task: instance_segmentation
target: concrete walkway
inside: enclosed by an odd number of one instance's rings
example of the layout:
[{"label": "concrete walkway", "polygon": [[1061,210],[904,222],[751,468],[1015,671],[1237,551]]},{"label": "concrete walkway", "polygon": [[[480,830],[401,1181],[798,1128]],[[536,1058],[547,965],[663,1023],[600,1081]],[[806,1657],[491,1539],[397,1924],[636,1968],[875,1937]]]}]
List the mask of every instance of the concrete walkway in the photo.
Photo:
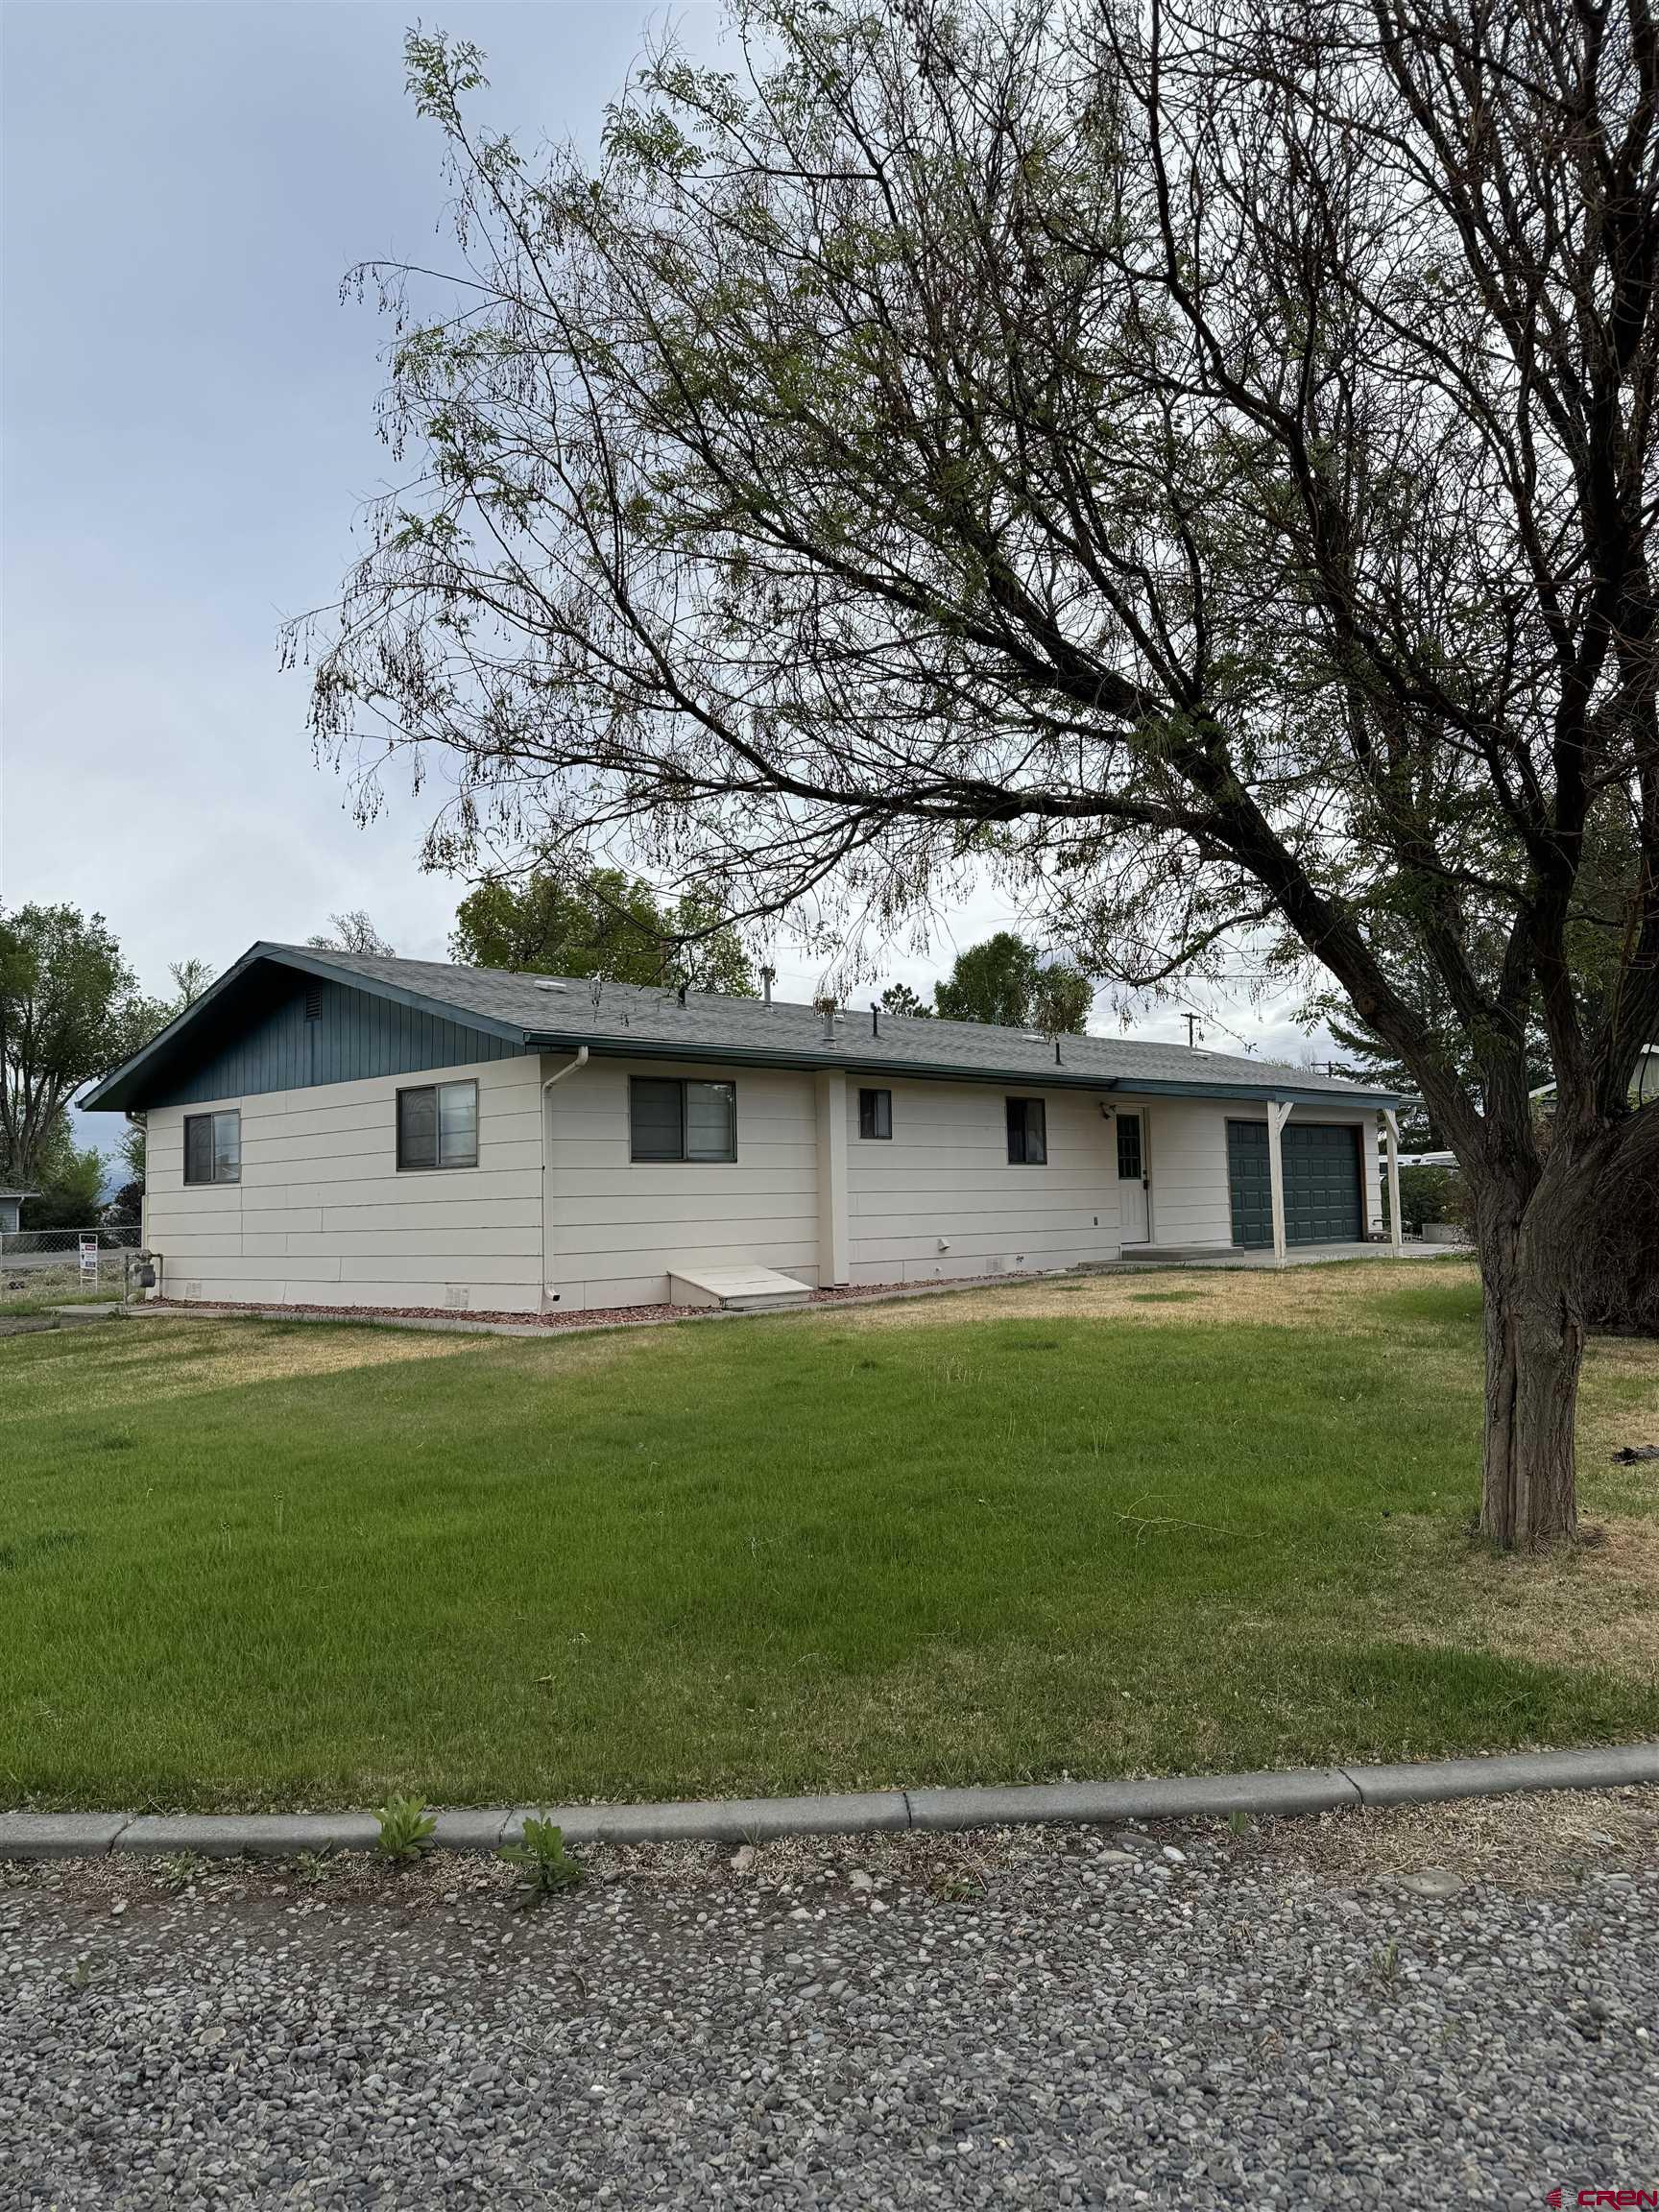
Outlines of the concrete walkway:
[{"label": "concrete walkway", "polygon": [[[1142,1254],[1130,1247],[1120,1260],[1087,1272],[1110,1272],[1128,1267],[1150,1269],[1181,1268],[1275,1269],[1275,1256],[1270,1248],[1245,1250],[1216,1246],[1147,1247]],[[1287,1267],[1357,1261],[1417,1261],[1472,1257],[1472,1247],[1466,1243],[1451,1244],[1407,1240],[1397,1255],[1386,1242],[1359,1241],[1288,1247],[1285,1262]]]}]

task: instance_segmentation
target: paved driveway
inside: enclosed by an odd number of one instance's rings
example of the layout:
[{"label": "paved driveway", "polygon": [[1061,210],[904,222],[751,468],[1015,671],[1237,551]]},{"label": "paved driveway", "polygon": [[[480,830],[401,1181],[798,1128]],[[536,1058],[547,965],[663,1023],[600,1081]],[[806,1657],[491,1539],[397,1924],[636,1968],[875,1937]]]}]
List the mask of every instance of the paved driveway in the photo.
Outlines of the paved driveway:
[{"label": "paved driveway", "polygon": [[1551,2191],[1659,2185],[1659,1791],[1402,1814],[1334,1815],[1238,1835],[1214,1826],[1070,1838],[1030,1834],[766,1847],[757,1857],[681,1848],[599,1855],[581,1894],[518,1912],[500,1867],[449,1861],[402,1879],[363,1868],[175,1870],[177,1894],[146,1864],[36,1869],[0,1874],[0,2200],[9,2206],[466,2207],[1539,2204]]}]

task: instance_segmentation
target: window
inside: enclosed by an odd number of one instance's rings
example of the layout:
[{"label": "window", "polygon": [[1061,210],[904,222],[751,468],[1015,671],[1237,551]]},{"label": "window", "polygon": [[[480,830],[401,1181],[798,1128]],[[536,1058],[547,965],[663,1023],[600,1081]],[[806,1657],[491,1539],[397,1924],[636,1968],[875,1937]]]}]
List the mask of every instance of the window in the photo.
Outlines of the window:
[{"label": "window", "polygon": [[630,1088],[631,1157],[637,1163],[695,1162],[735,1162],[735,1087],[733,1083],[632,1078]]},{"label": "window", "polygon": [[1141,1120],[1140,1115],[1119,1113],[1117,1118],[1118,1173],[1120,1180],[1140,1181],[1143,1173]]},{"label": "window", "polygon": [[186,1117],[184,1120],[184,1180],[187,1185],[240,1182],[240,1111],[229,1111]]},{"label": "window", "polygon": [[1043,1165],[1046,1164],[1045,1101],[1039,1097],[1009,1097],[1006,1102],[1008,1159],[1011,1164]]},{"label": "window", "polygon": [[397,1104],[397,1164],[399,1171],[477,1166],[478,1158],[478,1116],[476,1080],[399,1090]]},{"label": "window", "polygon": [[859,1134],[861,1139],[890,1140],[892,1136],[892,1094],[889,1089],[861,1089],[859,1093]]}]

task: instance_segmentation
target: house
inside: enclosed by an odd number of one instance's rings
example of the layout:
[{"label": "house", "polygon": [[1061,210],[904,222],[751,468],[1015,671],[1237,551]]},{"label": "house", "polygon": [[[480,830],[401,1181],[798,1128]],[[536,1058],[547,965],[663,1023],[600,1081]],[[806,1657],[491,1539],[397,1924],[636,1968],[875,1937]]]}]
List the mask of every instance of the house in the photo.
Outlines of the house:
[{"label": "house", "polygon": [[172,1299],[529,1312],[738,1299],[745,1271],[755,1296],[801,1297],[813,1286],[919,1282],[1183,1252],[1359,1240],[1379,1224],[1379,1118],[1390,1118],[1394,1095],[1306,1072],[1198,1049],[580,981],[258,943],[147,1046],[96,1085],[82,1104],[141,1117],[148,1132],[144,1236]]},{"label": "house", "polygon": [[[1641,1049],[1631,1077],[1627,1096],[1632,1109],[1659,1102],[1659,1044],[1649,1044]],[[1552,1113],[1557,1085],[1552,1081],[1532,1089],[1529,1095],[1546,1114]]]},{"label": "house", "polygon": [[28,1190],[9,1187],[0,1189],[0,1238],[18,1233],[20,1226],[20,1214],[23,1201],[36,1193]]}]

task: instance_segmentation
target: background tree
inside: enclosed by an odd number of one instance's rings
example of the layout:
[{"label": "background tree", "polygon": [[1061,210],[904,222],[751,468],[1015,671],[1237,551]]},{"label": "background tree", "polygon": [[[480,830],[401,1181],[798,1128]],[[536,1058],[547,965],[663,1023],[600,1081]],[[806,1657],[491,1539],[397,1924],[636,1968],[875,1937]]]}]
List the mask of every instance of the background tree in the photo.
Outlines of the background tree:
[{"label": "background tree", "polygon": [[142,1179],[135,1179],[119,1186],[103,1209],[101,1218],[108,1226],[137,1226],[141,1223],[144,1188]]},{"label": "background tree", "polygon": [[168,1004],[168,1018],[172,1019],[195,1002],[205,991],[213,979],[214,970],[210,964],[199,958],[192,957],[169,965],[169,974],[174,986],[174,993]]},{"label": "background tree", "polygon": [[[1487,1411],[1481,1526],[1497,1544],[1544,1543],[1575,1528],[1574,1424],[1594,1219],[1659,1173],[1659,1112],[1626,1103],[1636,1052],[1659,1027],[1659,630],[1650,567],[1659,332],[1659,34],[1643,0],[1568,9],[1549,0],[1165,0],[1164,6],[763,0],[736,10],[731,72],[659,51],[609,115],[603,156],[524,156],[469,122],[477,51],[411,36],[414,98],[445,132],[465,256],[465,313],[413,272],[379,272],[396,318],[384,429],[426,472],[391,500],[336,612],[314,682],[315,733],[373,804],[387,760],[443,751],[455,780],[437,843],[520,834],[637,849],[744,918],[806,899],[899,921],[987,867],[1094,973],[1141,986],[1231,960],[1272,926],[1412,1073],[1468,1180],[1486,1300]],[[1547,1150],[1527,1109],[1528,1035],[1544,1031],[1559,1102]],[[1416,997],[1419,961],[1453,1006],[1463,1050],[1453,1056]]]},{"label": "background tree", "polygon": [[130,1184],[135,1187],[141,1196],[145,1188],[147,1166],[147,1142],[146,1129],[142,1120],[130,1120],[117,1141],[117,1154],[127,1169]]},{"label": "background tree", "polygon": [[931,1019],[933,1011],[909,985],[900,982],[887,987],[881,992],[879,1003],[883,1011],[893,1016],[907,1019]]},{"label": "background tree", "polygon": [[572,877],[542,865],[516,878],[488,878],[460,902],[450,942],[451,956],[462,964],[653,986],[673,984],[733,996],[754,996],[752,968],[740,940],[709,901],[692,892],[661,905],[647,885],[614,869],[593,869]]},{"label": "background tree", "polygon": [[312,935],[305,942],[314,949],[387,957],[395,957],[395,948],[380,935],[366,909],[355,909],[328,916],[329,930]]},{"label": "background tree", "polygon": [[66,1113],[56,1118],[47,1141],[36,1155],[34,1194],[23,1201],[20,1216],[21,1226],[29,1231],[93,1227],[101,1217],[107,1167],[102,1154],[96,1145],[77,1146]]},{"label": "background tree", "polygon": [[29,904],[0,916],[0,1178],[20,1186],[44,1188],[49,1169],[63,1163],[68,1135],[65,1109],[76,1091],[142,1045],[159,1024],[159,1009],[143,996],[103,916],[85,917],[73,906]]},{"label": "background tree", "polygon": [[935,1009],[943,1019],[986,1022],[1018,1027],[1042,1026],[1046,1033],[1083,1033],[1093,1002],[1093,986],[1079,971],[1064,963],[1044,964],[1033,948],[1014,932],[1001,931],[958,954],[950,976],[934,985]]}]

